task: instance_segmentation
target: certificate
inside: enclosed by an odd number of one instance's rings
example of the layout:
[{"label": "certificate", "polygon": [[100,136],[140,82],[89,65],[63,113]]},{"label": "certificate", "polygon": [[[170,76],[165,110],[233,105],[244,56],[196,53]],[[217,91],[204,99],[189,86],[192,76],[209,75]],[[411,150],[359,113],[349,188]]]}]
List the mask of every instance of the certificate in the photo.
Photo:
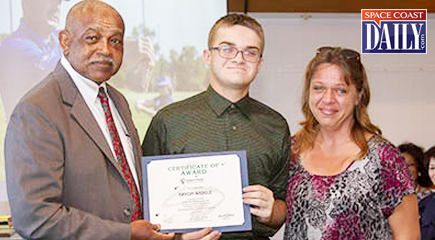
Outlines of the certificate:
[{"label": "certificate", "polygon": [[246,151],[216,152],[145,157],[142,158],[143,166],[142,172],[144,177],[143,194],[144,218],[155,224],[161,224],[161,232],[186,232],[207,227],[212,227],[223,232],[250,231],[251,225],[250,206],[243,203],[242,194],[242,188],[248,185],[248,177],[246,157]]}]

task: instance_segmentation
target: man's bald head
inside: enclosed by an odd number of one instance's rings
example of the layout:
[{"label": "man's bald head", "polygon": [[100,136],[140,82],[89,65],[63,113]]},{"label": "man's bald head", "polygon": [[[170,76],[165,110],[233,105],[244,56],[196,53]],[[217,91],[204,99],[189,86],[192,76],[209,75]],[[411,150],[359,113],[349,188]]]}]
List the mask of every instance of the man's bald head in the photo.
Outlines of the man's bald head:
[{"label": "man's bald head", "polygon": [[105,14],[113,14],[113,16],[118,17],[121,23],[124,30],[124,23],[122,18],[118,12],[111,6],[101,1],[97,0],[83,0],[73,6],[70,10],[67,15],[65,27],[66,30],[71,31],[76,27],[77,21],[78,19],[82,19],[84,17],[90,17],[94,15],[98,12],[100,13],[102,12]]}]

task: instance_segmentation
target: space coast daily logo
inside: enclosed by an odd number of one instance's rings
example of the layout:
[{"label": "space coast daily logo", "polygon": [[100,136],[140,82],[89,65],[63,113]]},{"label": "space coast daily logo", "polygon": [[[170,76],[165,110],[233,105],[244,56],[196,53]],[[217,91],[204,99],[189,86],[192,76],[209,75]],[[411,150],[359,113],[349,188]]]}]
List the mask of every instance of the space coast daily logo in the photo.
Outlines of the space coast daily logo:
[{"label": "space coast daily logo", "polygon": [[427,9],[361,9],[362,35],[362,53],[410,53],[427,54]]}]

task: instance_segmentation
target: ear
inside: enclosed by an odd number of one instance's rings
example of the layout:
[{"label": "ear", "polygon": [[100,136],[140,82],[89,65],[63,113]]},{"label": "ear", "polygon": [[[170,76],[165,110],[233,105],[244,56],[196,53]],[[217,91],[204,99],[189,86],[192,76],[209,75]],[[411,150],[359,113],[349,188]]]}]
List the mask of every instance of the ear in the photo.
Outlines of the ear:
[{"label": "ear", "polygon": [[59,39],[60,45],[62,48],[65,56],[68,56],[69,52],[69,48],[71,40],[70,34],[68,30],[64,29],[66,30],[62,30],[59,34]]},{"label": "ear", "polygon": [[206,49],[203,52],[203,59],[205,64],[209,67],[210,67],[211,61],[211,54],[210,50]]},{"label": "ear", "polygon": [[264,59],[262,58],[260,58],[257,66],[257,72],[259,72],[263,64]]}]

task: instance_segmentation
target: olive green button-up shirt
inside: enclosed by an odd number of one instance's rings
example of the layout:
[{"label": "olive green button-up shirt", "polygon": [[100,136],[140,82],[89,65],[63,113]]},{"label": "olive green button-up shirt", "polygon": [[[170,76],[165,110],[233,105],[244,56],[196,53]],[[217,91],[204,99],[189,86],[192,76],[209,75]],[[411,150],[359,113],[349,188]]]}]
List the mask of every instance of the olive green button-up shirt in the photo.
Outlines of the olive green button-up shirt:
[{"label": "olive green button-up shirt", "polygon": [[[236,103],[232,103],[218,94],[210,86],[206,91],[180,102],[169,105],[158,112],[153,118],[142,145],[143,153],[146,156],[174,154],[242,150],[246,150],[248,166],[249,184],[260,184],[272,190],[276,198],[284,201],[288,182],[288,170],[287,165],[289,156],[290,134],[287,122],[280,114],[263,104],[247,96]],[[229,234],[223,234],[222,238],[228,238],[235,239],[272,236],[276,231],[260,223],[253,216],[253,231],[249,232]]]}]

